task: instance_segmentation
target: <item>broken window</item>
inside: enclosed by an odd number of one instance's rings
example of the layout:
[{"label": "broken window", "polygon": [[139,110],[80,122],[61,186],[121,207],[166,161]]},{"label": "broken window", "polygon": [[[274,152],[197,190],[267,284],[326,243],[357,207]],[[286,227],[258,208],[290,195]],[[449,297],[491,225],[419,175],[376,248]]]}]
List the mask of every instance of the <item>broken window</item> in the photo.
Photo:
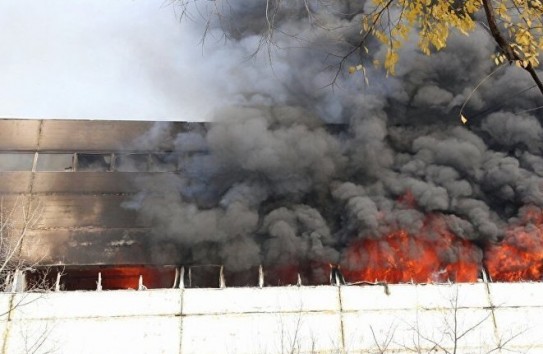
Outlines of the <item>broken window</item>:
[{"label": "broken window", "polygon": [[34,158],[34,154],[24,153],[0,153],[0,171],[31,171],[33,163]]},{"label": "broken window", "polygon": [[27,290],[59,290],[63,291],[86,290],[100,290],[145,289],[170,288],[175,285],[178,272],[174,266],[122,266],[111,266],[85,266],[51,267],[39,268],[37,271],[27,272],[26,276],[27,280]]},{"label": "broken window", "polygon": [[111,170],[111,154],[99,154],[77,153],[77,171],[88,172],[106,172]]},{"label": "broken window", "polygon": [[217,265],[196,265],[189,267],[186,281],[185,282],[185,286],[192,288],[219,288],[221,285],[221,267]]},{"label": "broken window", "polygon": [[37,171],[73,171],[73,154],[66,154],[44,153],[39,153],[36,168]]},{"label": "broken window", "polygon": [[122,172],[147,172],[149,163],[149,154],[116,154],[115,159],[115,170]]},{"label": "broken window", "polygon": [[152,154],[151,157],[150,172],[174,172],[178,170],[177,165],[177,160],[178,156],[173,154]]}]

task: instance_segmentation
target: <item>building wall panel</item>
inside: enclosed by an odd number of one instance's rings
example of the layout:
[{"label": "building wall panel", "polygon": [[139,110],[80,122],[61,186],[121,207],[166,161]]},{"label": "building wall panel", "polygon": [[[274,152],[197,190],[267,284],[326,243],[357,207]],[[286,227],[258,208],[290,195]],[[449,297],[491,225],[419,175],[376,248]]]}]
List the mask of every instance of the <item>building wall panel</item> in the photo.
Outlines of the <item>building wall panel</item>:
[{"label": "building wall panel", "polygon": [[[242,288],[214,289],[183,289],[133,291],[71,292],[14,294],[0,293],[0,308],[8,306],[13,296],[13,305],[11,320],[0,320],[0,331],[7,340],[5,347],[7,353],[19,353],[46,333],[44,347],[60,353],[115,353],[119,352],[150,353],[274,353],[291,352],[361,353],[390,352],[399,353],[444,351],[462,353],[498,352],[503,345],[503,352],[539,352],[543,350],[543,307],[519,304],[487,306],[488,295],[478,285],[444,285],[411,285],[391,286],[389,296],[376,286]],[[490,291],[508,292],[507,285],[513,285],[511,289],[522,289],[529,297],[537,297],[543,287],[542,283],[527,283],[517,286],[513,284],[493,284]],[[434,298],[448,295],[466,296],[466,300],[455,302],[433,302]],[[411,294],[409,300],[402,302],[402,294]],[[337,293],[342,293],[344,301],[340,303]],[[356,300],[364,304],[356,307]]]},{"label": "building wall panel", "polygon": [[338,292],[337,288],[328,286],[306,287],[290,286],[292,287],[250,288],[203,289],[186,289],[184,295],[183,315],[208,314],[235,313],[251,312],[268,313],[284,312],[339,311],[339,305]]},{"label": "building wall panel", "polygon": [[37,172],[35,175],[32,190],[33,193],[71,193],[75,194],[96,193],[133,193],[139,191],[134,184],[134,180],[137,176],[133,173],[88,172]]},{"label": "building wall panel", "polygon": [[40,150],[52,150],[63,151],[70,150],[93,151],[121,150],[126,149],[133,148],[135,141],[152,128],[154,122],[110,121],[102,121],[82,120],[78,121],[70,120],[44,120],[43,123],[40,145]]},{"label": "building wall panel", "polygon": [[0,150],[34,150],[37,148],[39,131],[41,120],[16,120],[0,119]]},{"label": "building wall panel", "polygon": [[183,317],[182,353],[192,354],[209,353],[293,353],[338,352],[341,347],[341,328],[338,314],[324,313],[282,313],[243,314],[235,315],[228,314],[214,315],[193,316]]},{"label": "building wall panel", "polygon": [[36,172],[32,186],[32,193],[57,193],[86,194],[93,193],[97,194],[110,193],[117,194],[136,193],[140,191],[143,184],[150,189],[166,185],[174,185],[178,182],[178,178],[175,173],[167,173],[123,172]]},{"label": "building wall panel", "polygon": [[490,306],[487,289],[485,283],[475,283],[473,284],[461,283],[454,286],[441,285],[443,286],[432,286],[420,285],[416,286],[417,292],[417,303],[419,307],[426,309],[438,309],[455,307],[458,308],[481,308]]},{"label": "building wall panel", "polygon": [[11,300],[12,299],[11,294],[1,294],[4,296],[0,296],[0,323],[3,323],[3,321],[7,320],[9,311],[12,305]]},{"label": "building wall panel", "polygon": [[160,290],[136,291],[125,290],[121,291],[95,291],[32,293],[15,294],[14,303],[19,304],[13,312],[12,318],[16,320],[54,318],[58,319],[63,318],[118,317],[167,315],[172,316],[179,315],[181,310],[181,294],[179,290],[171,289],[164,289]]},{"label": "building wall panel", "polygon": [[[83,319],[45,320],[35,320],[15,321],[11,322],[11,329],[6,354],[34,353],[78,354],[117,353],[146,354],[150,353],[163,354],[178,353],[180,340],[180,323],[177,317],[147,317],[87,318]],[[42,339],[41,347],[36,348]]]},{"label": "building wall panel", "polygon": [[39,261],[43,264],[66,264],[81,265],[104,264],[175,264],[180,262],[176,246],[168,241],[161,242],[157,241],[149,245],[148,241],[150,237],[157,237],[148,229],[126,229],[79,228],[72,229],[29,230],[26,235],[22,251],[22,256],[30,261]]},{"label": "building wall panel", "polygon": [[135,211],[122,207],[123,203],[131,202],[130,196],[116,195],[54,195],[52,196],[41,196],[37,198],[41,204],[43,212],[38,222],[34,228],[56,228],[87,227],[91,226],[105,228],[124,228],[145,227],[138,219]]},{"label": "building wall panel", "polygon": [[490,283],[489,286],[492,302],[494,306],[501,307],[543,307],[543,287],[539,286],[539,282],[535,284],[531,283]]},{"label": "building wall panel", "polygon": [[517,352],[523,352],[538,353],[543,352],[543,340],[541,334],[543,331],[543,308],[525,307],[500,307],[495,310],[496,321],[501,340],[508,343],[508,347]]},{"label": "building wall panel", "polygon": [[7,172],[3,171],[5,172],[0,172],[0,194],[12,194],[29,193],[32,177],[32,173],[20,171],[16,172]]},{"label": "building wall panel", "polygon": [[378,285],[374,286],[365,286],[341,287],[341,298],[342,310],[347,311],[375,310],[390,309],[410,309],[416,307],[417,303],[417,287],[410,285]]},{"label": "building wall panel", "polygon": [[486,351],[495,348],[495,335],[492,321],[489,311],[479,309],[461,310],[457,311],[457,326],[455,330],[454,311],[446,310],[383,310],[379,311],[350,313],[344,315],[343,320],[344,332],[346,340],[346,348],[350,351],[360,350],[370,352],[375,351],[375,348],[385,348],[389,351],[412,352],[431,352],[434,348],[441,352],[445,349],[453,353],[456,339],[457,352],[464,353]]}]

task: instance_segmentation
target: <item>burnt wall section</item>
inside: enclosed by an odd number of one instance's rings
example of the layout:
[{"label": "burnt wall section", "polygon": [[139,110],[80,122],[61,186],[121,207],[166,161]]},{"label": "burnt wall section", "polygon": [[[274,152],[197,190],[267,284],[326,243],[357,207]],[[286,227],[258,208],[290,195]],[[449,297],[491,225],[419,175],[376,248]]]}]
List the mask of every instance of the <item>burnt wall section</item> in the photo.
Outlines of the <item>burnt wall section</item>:
[{"label": "burnt wall section", "polygon": [[[179,133],[199,123],[122,121],[93,121],[0,119],[0,196],[4,214],[12,211],[13,226],[22,232],[24,224],[24,215],[19,209],[27,207],[39,208],[40,217],[25,233],[21,255],[30,261],[48,264],[88,265],[111,264],[174,264],[180,261],[174,249],[158,242],[149,242],[153,236],[149,226],[139,218],[134,210],[124,207],[139,191],[138,182],[152,176],[168,183],[175,179],[180,167],[178,162],[164,156],[173,149],[174,139]],[[161,137],[159,144],[140,138],[146,134]]]},{"label": "burnt wall section", "polygon": [[[146,246],[151,235],[150,230],[142,228],[120,229],[94,228],[58,228],[47,230],[31,230],[27,233],[25,245],[22,251],[22,257],[45,264],[89,265],[100,264],[149,264],[153,262],[152,253],[153,249]],[[165,253],[161,255],[165,261],[169,258],[177,260],[175,256]]]}]

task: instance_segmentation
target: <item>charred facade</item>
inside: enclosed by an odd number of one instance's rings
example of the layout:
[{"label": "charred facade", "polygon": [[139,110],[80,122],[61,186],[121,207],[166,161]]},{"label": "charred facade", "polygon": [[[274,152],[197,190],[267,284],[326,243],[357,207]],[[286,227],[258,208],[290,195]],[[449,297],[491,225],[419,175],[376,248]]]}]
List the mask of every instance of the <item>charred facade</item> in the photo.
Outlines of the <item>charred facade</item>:
[{"label": "charred facade", "polygon": [[[493,195],[485,193],[486,185],[477,186],[476,176],[459,177],[449,163],[459,169],[463,159],[443,160],[441,170],[436,166],[433,181],[416,179],[413,171],[390,171],[382,176],[369,176],[373,171],[353,167],[348,151],[352,142],[352,126],[322,124],[302,110],[290,106],[273,110],[266,108],[241,108],[229,111],[231,121],[212,123],[23,120],[0,119],[0,185],[4,210],[17,203],[40,204],[39,220],[26,231],[18,252],[24,260],[65,272],[64,287],[86,289],[94,286],[96,277],[110,277],[103,282],[108,289],[142,287],[141,276],[146,273],[148,286],[166,287],[184,285],[196,287],[242,286],[304,284],[342,284],[346,282],[472,282],[477,280],[484,266],[495,280],[540,280],[542,267],[539,246],[543,218],[537,200],[518,201],[516,210],[504,211],[493,209]],[[483,143],[474,134],[459,126],[450,131],[458,141],[463,135],[467,144]],[[394,163],[405,169],[422,157],[419,151],[408,160],[400,154]],[[478,195],[480,199],[452,194],[459,189]],[[437,140],[424,151],[446,148]],[[485,173],[499,173],[496,169],[486,165],[481,167]],[[422,138],[417,137],[413,143],[422,145]],[[111,284],[113,278],[123,279]]]}]

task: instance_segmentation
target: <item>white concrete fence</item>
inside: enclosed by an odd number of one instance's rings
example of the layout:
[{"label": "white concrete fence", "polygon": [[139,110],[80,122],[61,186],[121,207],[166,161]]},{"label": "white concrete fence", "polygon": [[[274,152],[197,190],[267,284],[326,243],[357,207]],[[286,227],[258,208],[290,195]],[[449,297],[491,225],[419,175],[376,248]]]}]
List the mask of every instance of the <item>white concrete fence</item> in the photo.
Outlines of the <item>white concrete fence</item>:
[{"label": "white concrete fence", "polygon": [[193,289],[52,292],[44,293],[0,293],[0,343],[3,353],[169,353],[395,353],[432,352],[481,353],[520,352],[543,353],[543,283],[477,283],[473,284],[358,286],[301,286],[253,288]]}]

